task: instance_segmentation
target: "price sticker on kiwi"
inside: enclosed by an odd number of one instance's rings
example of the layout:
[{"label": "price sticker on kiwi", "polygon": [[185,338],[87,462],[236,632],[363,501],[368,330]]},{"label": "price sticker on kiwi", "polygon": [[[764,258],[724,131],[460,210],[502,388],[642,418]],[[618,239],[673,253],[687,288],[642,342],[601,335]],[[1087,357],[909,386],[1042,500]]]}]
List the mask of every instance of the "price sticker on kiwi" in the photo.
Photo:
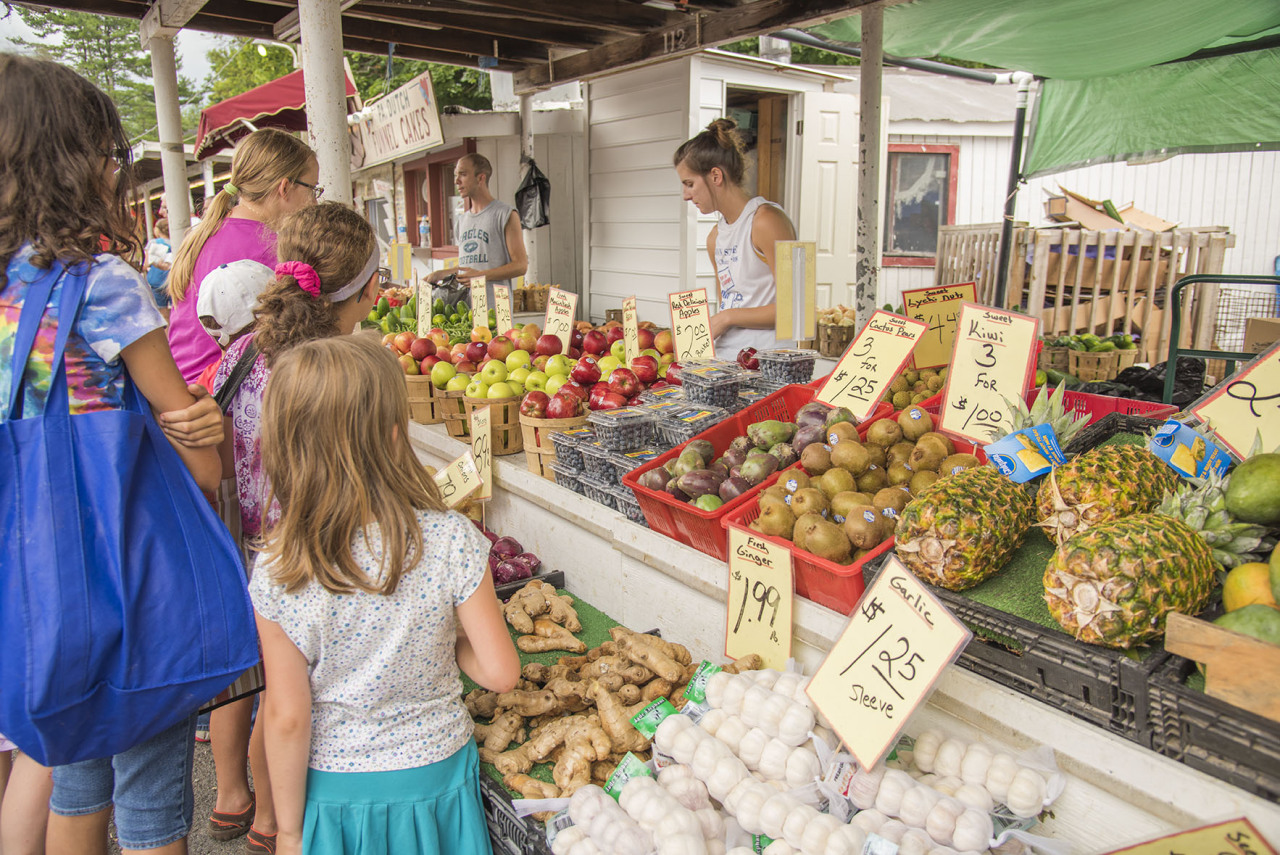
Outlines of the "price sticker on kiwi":
[{"label": "price sticker on kiwi", "polygon": [[793,591],[791,553],[784,547],[752,532],[733,527],[729,531],[729,571],[725,655],[735,659],[753,653],[760,654],[766,667],[782,670],[791,656]]},{"label": "price sticker on kiwi", "polygon": [[831,375],[818,392],[817,399],[834,407],[846,407],[858,422],[864,421],[872,414],[890,385],[911,357],[914,347],[928,327],[924,322],[880,310],[875,312],[847,349]]},{"label": "price sticker on kiwi", "polygon": [[513,328],[513,314],[511,288],[507,286],[494,285],[495,336],[503,336]]},{"label": "price sticker on kiwi", "polygon": [[556,336],[560,339],[562,347],[561,353],[568,354],[570,347],[578,298],[577,295],[555,288],[550,288],[548,292],[546,313],[545,313],[543,334]]},{"label": "price sticker on kiwi", "polygon": [[1039,319],[965,302],[961,307],[950,367],[944,387],[939,422],[940,431],[983,445],[1010,431],[1012,423],[1006,398],[1021,397],[1034,376],[1036,353],[1035,347],[1040,325]]}]

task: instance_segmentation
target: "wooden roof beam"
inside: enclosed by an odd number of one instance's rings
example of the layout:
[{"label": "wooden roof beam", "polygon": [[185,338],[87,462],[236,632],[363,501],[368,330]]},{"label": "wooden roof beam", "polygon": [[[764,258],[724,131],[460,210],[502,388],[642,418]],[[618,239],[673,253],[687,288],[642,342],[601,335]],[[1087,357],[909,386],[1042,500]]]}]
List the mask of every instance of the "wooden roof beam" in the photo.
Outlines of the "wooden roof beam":
[{"label": "wooden roof beam", "polygon": [[[408,59],[475,68],[478,68],[478,56],[421,48],[409,44],[397,43],[395,55]],[[356,52],[382,56],[386,55],[386,42],[350,36],[344,33],[343,43],[344,49]],[[508,60],[499,59],[497,70],[516,72],[529,66],[524,63],[519,63]]]},{"label": "wooden roof beam", "polygon": [[519,0],[386,0],[365,4],[389,8],[465,12],[469,14],[496,14],[515,19],[537,16],[545,20],[575,26],[588,25],[640,36],[654,28],[675,25],[689,16],[685,13],[638,5],[622,0]]},{"label": "wooden roof beam", "polygon": [[[435,12],[423,16],[423,22],[448,31],[457,31],[499,38],[514,38],[548,45],[587,48],[607,43],[606,31],[586,27],[576,28],[565,25],[517,20],[508,15],[490,17],[450,12]],[[406,24],[405,17],[367,10],[370,4],[363,3],[345,13],[344,18],[382,22],[401,26]],[[411,27],[418,22],[412,19],[407,22]]]},{"label": "wooden roof beam", "polygon": [[344,35],[383,43],[381,53],[386,53],[386,43],[395,42],[397,53],[402,54],[401,48],[407,46],[448,53],[481,57],[490,56],[521,62],[541,62],[545,57],[545,51],[516,39],[497,39],[469,33],[458,33],[436,28],[427,22],[421,27],[417,27],[354,19],[344,14],[342,25]]},{"label": "wooden roof beam", "polygon": [[143,16],[140,27],[141,42],[145,48],[153,37],[160,35],[172,37],[192,19],[205,5],[205,0],[154,0]]}]

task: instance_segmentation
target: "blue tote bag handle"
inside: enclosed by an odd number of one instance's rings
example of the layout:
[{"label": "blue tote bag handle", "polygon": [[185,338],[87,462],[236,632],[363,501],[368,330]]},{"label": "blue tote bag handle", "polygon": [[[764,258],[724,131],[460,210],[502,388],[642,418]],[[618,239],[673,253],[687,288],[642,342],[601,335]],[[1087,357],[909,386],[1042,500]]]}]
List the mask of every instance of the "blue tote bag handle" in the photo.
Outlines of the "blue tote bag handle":
[{"label": "blue tote bag handle", "polygon": [[64,353],[86,291],[87,267],[81,265],[62,276],[52,378],[43,416],[17,419],[25,365],[60,271],[30,285],[15,340],[14,385],[0,436],[0,521],[14,534],[0,550],[3,561],[3,597],[0,608],[0,730],[40,763],[54,765],[116,754],[178,723],[258,661],[257,642],[239,549],[153,418],[148,404],[126,374],[125,409],[70,415]]}]

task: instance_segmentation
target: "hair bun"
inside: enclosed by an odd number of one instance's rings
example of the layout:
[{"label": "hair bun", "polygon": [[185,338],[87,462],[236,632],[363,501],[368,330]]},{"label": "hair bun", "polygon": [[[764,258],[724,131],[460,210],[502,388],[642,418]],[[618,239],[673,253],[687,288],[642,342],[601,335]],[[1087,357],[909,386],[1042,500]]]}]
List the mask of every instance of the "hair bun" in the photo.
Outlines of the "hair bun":
[{"label": "hair bun", "polygon": [[736,148],[735,132],[738,126],[732,118],[722,117],[714,120],[706,126],[706,130],[712,133],[720,145],[725,148]]}]

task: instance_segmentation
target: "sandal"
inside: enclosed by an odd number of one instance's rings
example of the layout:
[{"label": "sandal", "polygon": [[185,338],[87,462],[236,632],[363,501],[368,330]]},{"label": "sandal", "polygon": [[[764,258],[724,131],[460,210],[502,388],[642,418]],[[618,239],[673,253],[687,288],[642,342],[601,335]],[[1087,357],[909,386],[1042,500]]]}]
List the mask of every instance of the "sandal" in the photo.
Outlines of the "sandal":
[{"label": "sandal", "polygon": [[264,834],[251,827],[248,833],[245,850],[250,855],[275,855],[277,835],[276,833]]},{"label": "sandal", "polygon": [[251,793],[251,801],[249,806],[241,812],[235,813],[213,812],[209,820],[209,833],[212,838],[219,841],[228,841],[244,835],[250,831],[256,810],[256,797]]}]

